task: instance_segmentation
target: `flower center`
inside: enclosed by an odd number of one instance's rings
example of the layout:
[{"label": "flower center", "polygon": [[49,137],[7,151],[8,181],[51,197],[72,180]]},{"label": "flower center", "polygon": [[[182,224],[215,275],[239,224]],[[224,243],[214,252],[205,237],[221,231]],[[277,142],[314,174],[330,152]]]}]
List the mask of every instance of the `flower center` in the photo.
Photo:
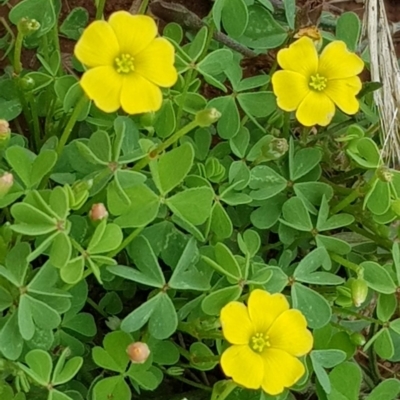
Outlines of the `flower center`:
[{"label": "flower center", "polygon": [[266,334],[260,333],[256,333],[256,334],[252,336],[250,340],[250,344],[249,344],[252,350],[258,353],[261,353],[264,349],[265,347],[269,347],[270,345],[269,338]]},{"label": "flower center", "polygon": [[134,59],[130,54],[124,53],[123,53],[115,59],[115,66],[118,73],[123,74],[127,74],[134,71]]},{"label": "flower center", "polygon": [[317,91],[321,91],[325,89],[327,85],[327,78],[320,76],[317,72],[317,74],[311,76],[309,83],[309,86],[313,89]]}]

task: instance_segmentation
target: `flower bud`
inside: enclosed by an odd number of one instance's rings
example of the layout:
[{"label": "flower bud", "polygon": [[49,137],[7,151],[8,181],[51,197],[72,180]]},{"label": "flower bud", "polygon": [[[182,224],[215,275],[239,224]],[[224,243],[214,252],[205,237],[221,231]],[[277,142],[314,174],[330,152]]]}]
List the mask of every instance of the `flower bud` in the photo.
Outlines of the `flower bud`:
[{"label": "flower bud", "polygon": [[315,26],[308,26],[310,27],[301,28],[294,36],[294,38],[298,39],[305,36],[310,38],[313,41],[314,45],[318,51],[321,49],[323,43],[323,39],[320,30]]},{"label": "flower bud", "polygon": [[5,119],[0,119],[0,148],[4,148],[5,146],[8,142],[10,138],[11,132],[8,121],[4,120]]},{"label": "flower bud", "polygon": [[215,108],[211,108],[209,109],[205,109],[197,113],[195,119],[198,124],[199,127],[208,127],[214,123],[221,117],[221,113]]},{"label": "flower bud", "polygon": [[103,203],[96,203],[95,205],[94,203],[89,213],[89,218],[93,221],[100,221],[108,217],[108,212],[106,208]]},{"label": "flower bud", "polygon": [[127,347],[127,353],[132,363],[139,364],[143,364],[148,358],[150,354],[150,350],[147,344],[142,342],[134,342]]},{"label": "flower bud", "polygon": [[17,25],[18,29],[24,36],[28,36],[33,33],[40,29],[40,24],[37,20],[29,18],[21,18]]},{"label": "flower bud", "polygon": [[10,189],[13,185],[14,181],[13,176],[11,173],[7,172],[0,177],[0,198],[2,198],[8,193]]},{"label": "flower bud", "polygon": [[26,75],[23,77],[22,77],[18,80],[18,84],[21,89],[26,92],[28,92],[34,89],[36,84],[35,80],[30,76]]},{"label": "flower bud", "polygon": [[368,288],[367,284],[365,280],[361,278],[356,278],[352,283],[351,287],[351,291],[353,303],[356,307],[360,307],[365,300],[368,294]]},{"label": "flower bud", "polygon": [[378,168],[376,172],[377,174],[378,179],[382,181],[383,182],[388,182],[388,183],[392,182],[393,176],[393,174],[388,168],[384,167],[380,167],[382,168]]},{"label": "flower bud", "polygon": [[365,345],[366,341],[365,337],[361,333],[355,332],[350,336],[351,342],[358,346],[362,346]]}]

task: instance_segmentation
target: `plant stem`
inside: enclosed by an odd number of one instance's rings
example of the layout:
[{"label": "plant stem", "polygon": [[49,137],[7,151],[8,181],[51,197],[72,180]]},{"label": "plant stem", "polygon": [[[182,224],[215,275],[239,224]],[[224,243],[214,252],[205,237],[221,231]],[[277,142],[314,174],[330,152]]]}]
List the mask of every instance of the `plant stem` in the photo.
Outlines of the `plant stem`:
[{"label": "plant stem", "polygon": [[96,12],[95,19],[98,20],[102,19],[103,18],[103,14],[106,1],[107,0],[98,0]]},{"label": "plant stem", "polygon": [[346,197],[335,206],[331,209],[331,214],[337,214],[337,213],[345,208],[358,198],[360,196],[360,192],[358,188],[356,188]]},{"label": "plant stem", "polygon": [[40,128],[38,115],[37,110],[37,105],[34,98],[32,94],[32,92],[27,92],[26,95],[27,100],[30,107],[32,118],[34,143],[36,151],[39,151],[41,142],[40,133]]},{"label": "plant stem", "polygon": [[89,305],[93,308],[101,315],[105,318],[109,317],[108,316],[96,303],[97,302],[93,301],[89,296],[86,301]]},{"label": "plant stem", "polygon": [[59,40],[58,29],[58,24],[56,23],[53,28],[51,32],[51,34],[53,37],[53,42],[55,50],[59,55],[60,53],[60,64],[57,69],[56,73],[59,77],[62,73],[62,69],[61,52]]},{"label": "plant stem", "polygon": [[379,321],[373,318],[365,316],[356,312],[343,308],[338,307],[336,306],[332,306],[332,310],[339,314],[343,314],[358,318],[359,319],[367,321],[376,324],[381,325],[383,324]]},{"label": "plant stem", "polygon": [[176,142],[182,137],[198,126],[198,123],[195,119],[180,129],[164,142],[159,145],[151,152],[151,158],[149,157],[149,155],[138,162],[133,168],[134,171],[138,171],[143,169],[150,161],[150,159],[154,158],[163,151],[171,145]]},{"label": "plant stem", "polygon": [[[391,250],[392,246],[392,242],[389,240],[384,240],[386,239],[380,237],[373,233],[369,232],[366,230],[358,227],[354,224],[352,224],[348,226],[352,231],[361,235],[373,241],[378,245],[383,248],[389,250]],[[361,223],[363,223],[362,220]]]},{"label": "plant stem", "polygon": [[16,38],[14,50],[14,58],[13,62],[14,72],[17,76],[21,73],[22,69],[21,56],[23,40],[24,36],[22,32],[19,30]]},{"label": "plant stem", "polygon": [[142,0],[141,4],[138,11],[138,14],[144,14],[148,11],[147,10],[149,4],[149,0]]},{"label": "plant stem", "polygon": [[[173,378],[191,386],[201,389],[208,392],[212,392],[212,388],[209,387],[200,383],[194,382],[190,380],[180,376],[172,375],[168,374],[169,377]],[[166,374],[166,370],[164,367],[163,369]]]},{"label": "plant stem", "polygon": [[125,238],[121,244],[116,250],[112,251],[107,254],[107,257],[113,258],[114,257],[127,247],[138,235],[142,232],[145,227],[139,227],[132,232]]},{"label": "plant stem", "polygon": [[358,265],[336,254],[332,253],[330,253],[330,256],[332,260],[337,262],[343,266],[357,273],[358,274],[362,268]]},{"label": "plant stem", "polygon": [[62,134],[58,145],[57,150],[58,155],[60,155],[65,145],[68,140],[74,126],[87,100],[86,96],[82,96],[75,107],[68,121]]},{"label": "plant stem", "polygon": [[188,91],[190,84],[192,80],[193,74],[195,70],[192,66],[187,72],[185,76],[185,84],[181,94],[182,95],[180,104],[179,104],[177,112],[176,121],[176,126],[179,128],[181,124],[181,120],[183,112],[183,107]]}]

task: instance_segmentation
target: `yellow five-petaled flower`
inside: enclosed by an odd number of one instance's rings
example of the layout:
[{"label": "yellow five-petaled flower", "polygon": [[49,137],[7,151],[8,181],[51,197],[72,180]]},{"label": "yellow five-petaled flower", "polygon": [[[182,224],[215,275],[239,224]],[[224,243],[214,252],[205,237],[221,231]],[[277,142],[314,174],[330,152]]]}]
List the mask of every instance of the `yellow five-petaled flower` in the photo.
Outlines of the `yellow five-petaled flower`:
[{"label": "yellow five-petaled flower", "polygon": [[341,41],[334,41],[326,46],[319,57],[313,42],[309,37],[302,37],[287,48],[279,51],[277,57],[278,63],[282,69],[274,74],[272,78],[273,89],[277,97],[278,106],[285,111],[296,111],[296,117],[300,123],[306,126],[320,125],[325,126],[330,123],[335,112],[335,104],[345,113],[353,115],[359,110],[359,103],[356,96],[360,91],[362,86],[361,80],[357,75],[362,72],[364,65],[362,59],[355,54],[348,51],[345,43]]},{"label": "yellow five-petaled flower", "polygon": [[113,112],[121,108],[129,114],[135,114],[159,110],[162,103],[162,93],[159,87],[171,87],[177,82],[177,72],[174,66],[174,48],[165,38],[157,38],[157,27],[155,21],[150,17],[142,15],[133,15],[124,11],[119,11],[112,14],[108,21],[95,21],[86,28],[76,45],[74,53],[78,60],[89,68],[83,75],[81,81],[81,86],[90,99],[94,101],[97,107],[106,112]]},{"label": "yellow five-petaled flower", "polygon": [[257,389],[261,388],[267,393],[273,395],[281,393],[284,389],[292,386],[305,374],[305,368],[301,361],[297,358],[306,354],[312,349],[313,339],[311,332],[306,328],[307,324],[305,318],[299,310],[290,309],[286,297],[281,294],[270,294],[263,290],[257,289],[251,292],[248,301],[248,307],[239,302],[230,302],[222,309],[220,317],[224,336],[233,346],[229,347],[221,356],[221,365],[225,374],[238,384],[250,389]]}]

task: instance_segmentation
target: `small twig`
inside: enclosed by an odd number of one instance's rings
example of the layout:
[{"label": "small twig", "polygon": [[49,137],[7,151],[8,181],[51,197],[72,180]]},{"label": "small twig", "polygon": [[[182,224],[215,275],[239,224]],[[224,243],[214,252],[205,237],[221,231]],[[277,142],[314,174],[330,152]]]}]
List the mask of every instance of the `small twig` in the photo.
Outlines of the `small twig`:
[{"label": "small twig", "polygon": [[[197,31],[208,25],[204,22],[195,14],[182,5],[174,3],[170,3],[160,0],[156,0],[149,5],[149,7],[152,13],[157,17],[167,22],[175,22],[192,31]],[[221,32],[215,31],[213,34],[213,38],[217,41],[234,50],[242,54],[246,57],[252,58],[257,56],[258,54],[245,46],[230,38]]]}]

